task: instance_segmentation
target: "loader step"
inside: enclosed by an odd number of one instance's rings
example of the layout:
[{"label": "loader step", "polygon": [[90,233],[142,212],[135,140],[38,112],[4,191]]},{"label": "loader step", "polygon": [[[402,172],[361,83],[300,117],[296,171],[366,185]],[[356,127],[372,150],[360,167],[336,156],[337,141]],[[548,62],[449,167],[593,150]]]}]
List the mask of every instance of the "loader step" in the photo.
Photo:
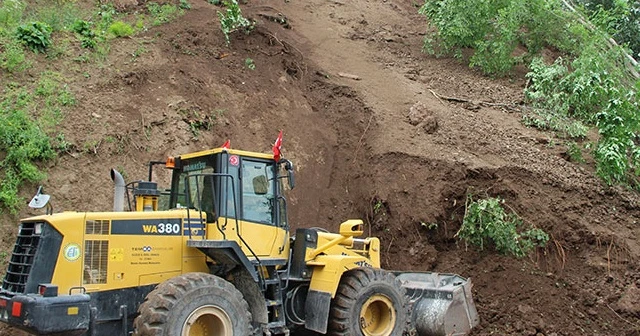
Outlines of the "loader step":
[{"label": "loader step", "polygon": [[281,283],[281,280],[279,279],[267,279],[263,282],[268,285],[279,284]]},{"label": "loader step", "polygon": [[282,305],[282,301],[280,300],[266,300],[266,306],[269,307],[278,306]]}]

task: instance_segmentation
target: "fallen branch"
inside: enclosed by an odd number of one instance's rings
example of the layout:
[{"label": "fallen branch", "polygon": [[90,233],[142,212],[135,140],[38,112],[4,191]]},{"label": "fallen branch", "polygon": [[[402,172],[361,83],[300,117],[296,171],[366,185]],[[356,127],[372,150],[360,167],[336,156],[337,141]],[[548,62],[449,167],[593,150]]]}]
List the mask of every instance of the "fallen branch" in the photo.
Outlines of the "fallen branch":
[{"label": "fallen branch", "polygon": [[517,109],[516,105],[513,103],[504,104],[506,103],[495,103],[484,101],[476,101],[457,97],[453,97],[440,95],[432,90],[430,88],[429,90],[435,97],[441,101],[445,100],[447,101],[459,103],[468,103],[476,105],[482,105],[494,107],[502,107],[512,109]]},{"label": "fallen branch", "polygon": [[350,79],[355,80],[361,80],[362,78],[356,75],[351,74],[347,73],[338,73],[338,76],[341,77]]}]

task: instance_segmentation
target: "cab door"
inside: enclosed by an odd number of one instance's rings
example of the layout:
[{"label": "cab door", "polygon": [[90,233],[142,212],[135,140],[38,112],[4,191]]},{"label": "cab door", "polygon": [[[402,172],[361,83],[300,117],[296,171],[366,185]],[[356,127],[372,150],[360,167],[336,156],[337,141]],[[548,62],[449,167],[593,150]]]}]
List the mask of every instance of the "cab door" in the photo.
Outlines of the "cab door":
[{"label": "cab door", "polygon": [[240,208],[240,234],[258,256],[270,256],[276,243],[282,243],[279,238],[281,229],[277,226],[276,197],[275,187],[276,183],[274,163],[266,160],[254,159],[243,157],[240,164],[240,186],[239,190]]}]

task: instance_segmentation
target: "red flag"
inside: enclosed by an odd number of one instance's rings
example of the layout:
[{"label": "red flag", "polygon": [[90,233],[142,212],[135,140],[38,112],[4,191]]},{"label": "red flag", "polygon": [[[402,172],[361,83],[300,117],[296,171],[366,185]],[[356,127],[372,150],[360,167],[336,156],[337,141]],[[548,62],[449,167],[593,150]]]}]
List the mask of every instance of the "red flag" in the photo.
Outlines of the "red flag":
[{"label": "red flag", "polygon": [[272,148],[273,153],[275,161],[277,162],[280,160],[281,152],[282,140],[283,136],[283,132],[281,130]]},{"label": "red flag", "polygon": [[229,150],[230,148],[230,140],[227,140],[222,146],[221,148],[224,149]]}]

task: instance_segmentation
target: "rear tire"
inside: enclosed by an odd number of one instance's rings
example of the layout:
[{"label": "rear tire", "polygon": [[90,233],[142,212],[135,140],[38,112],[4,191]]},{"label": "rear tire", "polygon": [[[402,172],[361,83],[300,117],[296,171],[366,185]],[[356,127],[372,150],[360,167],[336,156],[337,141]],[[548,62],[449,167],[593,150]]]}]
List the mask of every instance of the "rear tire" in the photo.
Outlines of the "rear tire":
[{"label": "rear tire", "polygon": [[248,309],[248,305],[238,290],[230,283],[223,279],[213,275],[204,273],[188,273],[168,280],[158,285],[155,290],[148,294],[144,302],[139,309],[139,315],[134,322],[134,335],[143,336],[242,336],[251,335],[251,315]]},{"label": "rear tire", "polygon": [[407,302],[404,290],[394,275],[381,269],[363,268],[357,268],[344,273],[335,296],[331,303],[328,335],[343,336],[349,335],[358,336],[401,336],[405,328],[408,316]]}]

